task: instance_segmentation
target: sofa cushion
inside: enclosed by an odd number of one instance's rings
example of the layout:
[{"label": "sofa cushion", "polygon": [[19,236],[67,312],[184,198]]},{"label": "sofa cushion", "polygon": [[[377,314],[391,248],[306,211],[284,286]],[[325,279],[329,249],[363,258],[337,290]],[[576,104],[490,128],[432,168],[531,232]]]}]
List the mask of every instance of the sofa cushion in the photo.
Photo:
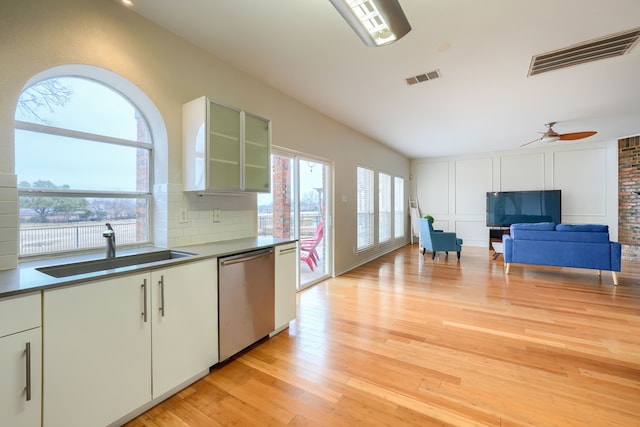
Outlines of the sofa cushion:
[{"label": "sofa cushion", "polygon": [[552,231],[556,229],[556,224],[552,222],[541,222],[537,223],[517,223],[511,225],[511,230],[526,230],[547,231]]},{"label": "sofa cushion", "polygon": [[510,234],[514,239],[519,240],[549,241],[564,242],[605,243],[609,242],[608,226],[595,224],[560,224],[556,225],[552,223],[534,223],[532,224],[516,224],[512,225]]},{"label": "sofa cushion", "polygon": [[[546,231],[528,230],[516,229],[511,232],[511,236],[516,240],[522,240],[545,241],[557,241],[558,237],[561,233],[554,231]],[[566,235],[570,235],[568,232]]]},{"label": "sofa cushion", "polygon": [[596,224],[557,224],[556,231],[573,232],[608,232],[608,225]]},{"label": "sofa cushion", "polygon": [[559,242],[571,242],[594,243],[609,243],[609,232],[595,232],[581,231],[565,232],[558,231],[554,232],[550,232],[549,238],[542,238],[538,240],[551,240]]},{"label": "sofa cushion", "polygon": [[609,241],[608,225],[596,224],[559,224],[555,227],[558,233],[558,241],[566,241],[592,243],[608,243]]},{"label": "sofa cushion", "polygon": [[544,222],[540,223],[520,223],[512,224],[510,228],[510,234],[514,239],[535,240],[554,240],[552,236],[555,234],[555,224],[551,222]]}]

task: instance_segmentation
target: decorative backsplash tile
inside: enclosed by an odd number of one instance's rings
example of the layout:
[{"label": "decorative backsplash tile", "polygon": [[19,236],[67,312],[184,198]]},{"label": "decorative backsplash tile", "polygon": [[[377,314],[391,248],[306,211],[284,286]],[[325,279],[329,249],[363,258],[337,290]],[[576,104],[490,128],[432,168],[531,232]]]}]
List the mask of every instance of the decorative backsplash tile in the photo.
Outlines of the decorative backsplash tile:
[{"label": "decorative backsplash tile", "polygon": [[[229,195],[221,194],[200,196],[193,193],[184,193],[180,185],[168,184],[167,211],[168,215],[167,226],[167,246],[172,247],[213,242],[255,236],[257,216],[257,203],[255,194]],[[219,210],[220,214],[219,222],[214,222],[214,210]],[[180,209],[185,209],[186,222],[181,222]]]},{"label": "decorative backsplash tile", "polygon": [[0,270],[12,269],[17,267],[18,237],[17,227],[18,221],[18,201],[16,184],[18,178],[13,174],[0,174]]}]

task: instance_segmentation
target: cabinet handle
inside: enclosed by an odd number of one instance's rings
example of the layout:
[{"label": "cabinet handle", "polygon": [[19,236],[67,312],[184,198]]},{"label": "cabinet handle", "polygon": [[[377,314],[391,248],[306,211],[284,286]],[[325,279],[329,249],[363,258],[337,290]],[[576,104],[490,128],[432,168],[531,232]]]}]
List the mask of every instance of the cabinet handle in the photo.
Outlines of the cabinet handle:
[{"label": "cabinet handle", "polygon": [[161,277],[158,283],[160,288],[160,305],[159,310],[161,314],[161,317],[164,317],[165,313],[165,309],[164,288],[164,277],[162,274]]},{"label": "cabinet handle", "polygon": [[147,321],[147,279],[144,279],[142,285],[141,285],[143,293],[143,309],[142,316],[145,324]]},{"label": "cabinet handle", "polygon": [[31,347],[30,342],[27,342],[25,347],[26,361],[26,401],[31,401]]},{"label": "cabinet handle", "polygon": [[296,251],[297,248],[296,247],[292,247],[292,248],[281,249],[279,250],[279,254],[281,255],[289,253]]}]

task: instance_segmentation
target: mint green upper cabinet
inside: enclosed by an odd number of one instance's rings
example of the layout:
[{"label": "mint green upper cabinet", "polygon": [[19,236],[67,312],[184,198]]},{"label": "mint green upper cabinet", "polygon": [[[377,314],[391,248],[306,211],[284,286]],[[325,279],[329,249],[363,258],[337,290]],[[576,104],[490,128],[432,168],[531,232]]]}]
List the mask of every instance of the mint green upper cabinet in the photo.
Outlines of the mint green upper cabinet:
[{"label": "mint green upper cabinet", "polygon": [[245,112],[244,157],[244,189],[248,191],[263,192],[270,192],[270,121]]},{"label": "mint green upper cabinet", "polygon": [[241,112],[209,101],[209,112],[208,116],[209,126],[209,152],[208,159],[209,165],[207,183],[207,189],[234,190],[241,190]]},{"label": "mint green upper cabinet", "polygon": [[238,109],[217,104],[204,96],[184,105],[183,110],[184,191],[254,192],[270,192],[270,121]]}]

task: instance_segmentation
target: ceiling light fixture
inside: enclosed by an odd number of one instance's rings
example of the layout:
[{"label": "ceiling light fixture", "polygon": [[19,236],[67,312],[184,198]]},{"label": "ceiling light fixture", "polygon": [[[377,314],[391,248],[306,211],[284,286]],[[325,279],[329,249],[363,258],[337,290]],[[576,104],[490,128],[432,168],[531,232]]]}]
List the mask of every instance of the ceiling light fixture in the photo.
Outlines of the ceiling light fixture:
[{"label": "ceiling light fixture", "polygon": [[561,136],[557,135],[547,135],[545,134],[540,138],[540,142],[545,143],[551,143],[559,140]]},{"label": "ceiling light fixture", "polygon": [[329,0],[367,46],[374,47],[389,44],[399,39],[408,33],[412,29],[400,5],[397,0]]}]

